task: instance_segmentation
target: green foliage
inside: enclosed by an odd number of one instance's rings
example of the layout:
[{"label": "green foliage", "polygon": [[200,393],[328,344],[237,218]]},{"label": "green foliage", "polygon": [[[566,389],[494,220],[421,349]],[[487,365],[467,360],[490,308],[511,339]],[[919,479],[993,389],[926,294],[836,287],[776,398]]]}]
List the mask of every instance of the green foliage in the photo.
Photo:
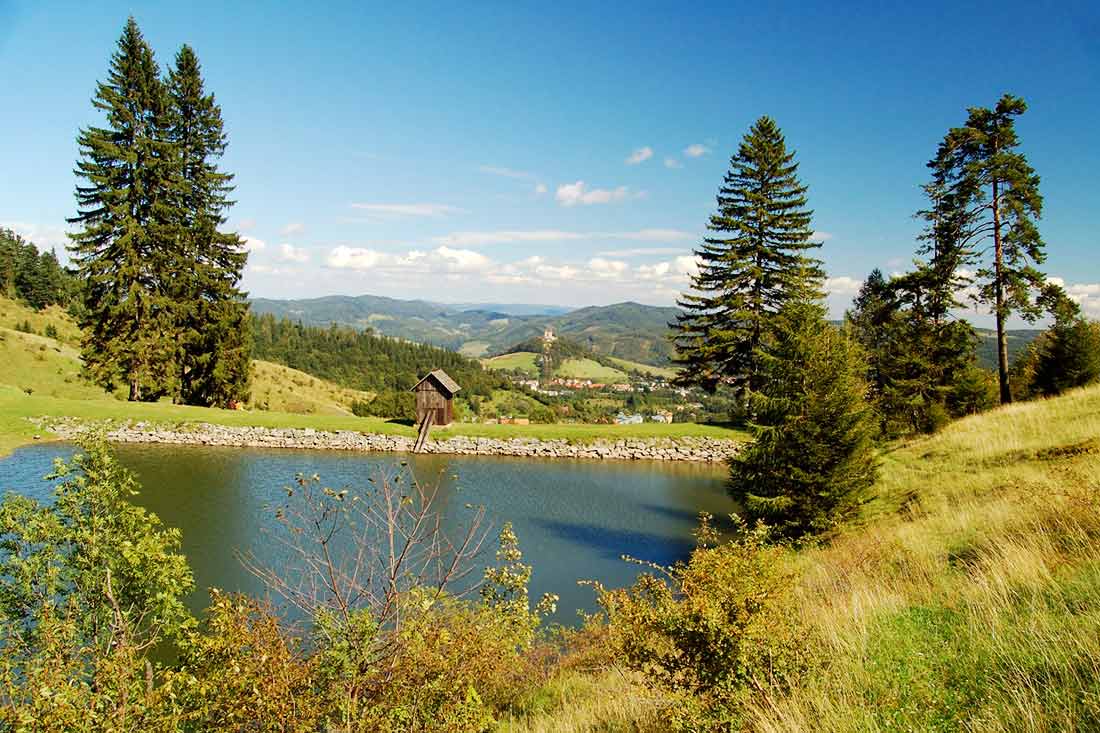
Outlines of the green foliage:
[{"label": "green foliage", "polygon": [[1083,318],[1079,309],[1057,286],[1048,286],[1047,300],[1052,301],[1050,308],[1055,315],[1054,323],[1025,352],[1014,365],[1014,389],[1016,395],[1024,397],[1051,397],[1073,388],[1085,386],[1100,380],[1100,323]]},{"label": "green foliage", "polygon": [[949,242],[958,255],[958,263],[978,264],[976,301],[990,307],[997,325],[1000,402],[1011,402],[1005,322],[1013,313],[1034,321],[1042,312],[1036,297],[1044,286],[1045,276],[1034,266],[1045,261],[1044,245],[1035,222],[1043,210],[1038,177],[1019,149],[1014,120],[1028,109],[1024,100],[1005,93],[994,108],[970,107],[965,125],[949,130],[929,166],[933,171],[933,186],[936,193],[934,213],[937,242]]},{"label": "green foliage", "polygon": [[52,505],[43,505],[26,497],[9,493],[0,506],[0,673],[5,693],[0,710],[0,722],[15,729],[37,720],[48,730],[61,730],[82,720],[116,721],[119,730],[136,730],[156,719],[159,702],[153,686],[154,669],[149,656],[157,645],[180,637],[194,624],[181,599],[192,587],[191,572],[179,551],[179,531],[163,527],[156,517],[128,502],[138,487],[132,475],[120,467],[101,442],[92,442],[68,464],[58,462],[53,478],[60,479]]},{"label": "green foliage", "polygon": [[182,49],[166,82],[162,80],[152,50],[131,17],[112,57],[108,81],[97,85],[94,106],[106,114],[106,127],[88,127],[80,132],[77,174],[84,181],[77,186],[78,214],[70,221],[82,228],[72,236],[74,261],[86,289],[80,323],[85,330],[83,358],[94,380],[107,388],[120,380],[129,385],[129,400],[154,401],[168,394],[188,404],[221,405],[247,397],[249,362],[247,305],[236,285],[245,261],[238,236],[221,233],[231,177],[217,171],[214,161],[224,153],[225,141],[219,108],[204,91],[197,58],[188,46]]},{"label": "green foliage", "polygon": [[177,243],[174,255],[179,261],[168,284],[175,311],[175,327],[181,337],[178,346],[179,400],[185,404],[212,406],[247,401],[249,389],[249,367],[251,360],[251,329],[246,298],[237,286],[248,257],[237,234],[218,231],[225,224],[233,176],[219,171],[217,165],[228,144],[219,107],[205,90],[199,62],[193,50],[185,44],[177,55],[167,81],[170,120],[168,137],[178,156],[178,177],[174,186],[174,208]]},{"label": "green foliage", "polygon": [[611,644],[617,658],[671,695],[661,714],[669,730],[735,730],[745,705],[755,693],[778,693],[797,681],[814,663],[807,631],[792,612],[788,597],[793,581],[784,561],[787,550],[767,543],[768,531],[764,526],[750,530],[734,516],[738,531],[732,539],[722,542],[705,514],[697,534],[698,545],[687,562],[665,567],[650,565],[652,572],[642,573],[631,588],[607,590],[596,584],[600,604],[606,614]]},{"label": "green foliage", "polygon": [[991,407],[995,399],[989,390],[989,373],[977,366],[974,331],[967,323],[951,319],[948,312],[953,306],[953,268],[934,262],[929,264],[919,263],[915,271],[887,281],[876,268],[868,277],[847,316],[848,329],[865,351],[869,396],[878,414],[881,431],[886,438],[909,432],[935,432],[951,418],[975,413]]},{"label": "green foliage", "polygon": [[789,304],[776,318],[776,346],[763,358],[764,389],[752,395],[754,441],[730,459],[730,492],[752,520],[764,520],[791,537],[826,530],[851,511],[862,491],[873,483],[878,465],[872,440],[874,429],[872,413],[865,400],[864,359],[862,350],[849,336],[824,321],[824,309],[816,303],[802,301]]},{"label": "green foliage", "polygon": [[23,301],[32,308],[41,309],[51,305],[68,305],[74,297],[77,285],[73,277],[61,267],[54,252],[39,252],[38,248],[10,229],[0,227],[0,293],[11,299]]},{"label": "green foliage", "polygon": [[754,124],[741,143],[718,195],[718,212],[711,217],[707,227],[713,233],[696,253],[700,262],[699,273],[692,278],[692,288],[701,294],[684,294],[679,304],[686,310],[675,321],[677,356],[675,362],[683,367],[679,382],[704,386],[712,391],[723,381],[732,381],[749,390],[760,389],[764,377],[760,356],[774,344],[773,318],[789,300],[817,295],[824,277],[819,261],[806,254],[821,244],[812,241],[811,212],[805,208],[807,187],[798,180],[794,151],[788,151],[783,135],[773,120],[763,116]]}]

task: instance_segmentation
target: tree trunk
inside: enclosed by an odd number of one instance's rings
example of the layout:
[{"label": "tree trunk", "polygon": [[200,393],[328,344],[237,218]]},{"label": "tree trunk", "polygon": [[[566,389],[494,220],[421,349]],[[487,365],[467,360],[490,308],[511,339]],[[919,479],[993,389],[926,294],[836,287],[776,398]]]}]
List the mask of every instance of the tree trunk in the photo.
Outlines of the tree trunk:
[{"label": "tree trunk", "polygon": [[999,182],[994,180],[992,186],[993,193],[992,199],[994,248],[995,256],[995,313],[997,337],[998,365],[998,370],[1001,404],[1008,404],[1012,402],[1012,398],[1009,381],[1009,370],[1007,344],[1005,328],[1003,280],[1003,263],[1002,244],[999,215]]}]

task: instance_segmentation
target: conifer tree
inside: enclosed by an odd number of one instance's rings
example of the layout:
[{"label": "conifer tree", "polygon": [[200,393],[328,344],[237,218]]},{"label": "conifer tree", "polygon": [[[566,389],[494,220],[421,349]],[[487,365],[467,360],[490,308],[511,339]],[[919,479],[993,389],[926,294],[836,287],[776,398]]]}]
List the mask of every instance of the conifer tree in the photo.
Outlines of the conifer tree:
[{"label": "conifer tree", "polygon": [[806,188],[798,178],[794,151],[789,151],[777,123],[765,116],[756,121],[741,143],[717,197],[718,209],[707,225],[712,234],[696,252],[700,265],[691,285],[698,294],[685,294],[678,303],[685,310],[674,325],[677,354],[675,361],[683,368],[679,382],[714,389],[721,382],[732,382],[749,392],[763,387],[762,355],[771,347],[773,318],[789,301],[818,295],[824,276],[819,262],[807,253],[821,244],[812,240],[811,211],[806,208]]},{"label": "conifer tree", "polygon": [[1030,377],[1029,383],[1020,385],[1029,396],[1053,396],[1073,388],[1084,386],[1100,381],[1100,324],[1083,317],[1077,304],[1070,300],[1060,286],[1048,284],[1042,297],[1055,317],[1049,329],[1037,339],[1021,360],[1032,362],[1022,370]]},{"label": "conifer tree", "polygon": [[225,151],[227,142],[220,110],[213,95],[205,92],[199,61],[193,50],[185,44],[177,55],[168,79],[171,123],[168,136],[179,153],[179,179],[175,194],[175,255],[170,282],[178,333],[178,400],[188,404],[211,405],[247,400],[251,354],[251,329],[245,295],[237,288],[247,255],[237,234],[219,231],[226,221],[232,175],[219,171],[217,163]]},{"label": "conifer tree", "polygon": [[172,217],[171,187],[176,168],[175,152],[166,139],[167,99],[154,56],[133,18],[129,19],[113,54],[107,81],[98,83],[93,105],[106,114],[106,127],[85,127],[78,136],[80,156],[75,173],[84,181],[77,186],[78,215],[69,221],[83,227],[72,236],[74,261],[85,284],[83,359],[94,379],[107,387],[120,378],[128,385],[129,400],[153,400],[170,390],[174,375],[174,344],[172,304],[160,285],[171,249]]},{"label": "conifer tree", "polygon": [[825,320],[825,309],[821,304],[803,299],[786,304],[773,323],[777,339],[771,352],[762,355],[763,387],[753,395],[755,419],[752,425],[755,440],[730,461],[730,492],[751,519],[764,521],[792,537],[827,529],[852,508],[861,492],[873,483],[878,467],[872,439],[875,431],[873,416],[865,398],[867,386],[863,378],[863,354],[857,343]]},{"label": "conifer tree", "polygon": [[1023,99],[1005,94],[993,109],[970,107],[965,125],[948,131],[937,155],[938,176],[943,186],[943,217],[953,236],[979,265],[977,301],[990,307],[996,320],[999,388],[1001,403],[1011,402],[1007,340],[1005,331],[1007,318],[1016,313],[1032,321],[1042,313],[1036,297],[1046,280],[1035,266],[1045,259],[1044,246],[1034,220],[1041,216],[1042,200],[1039,190],[1039,178],[1019,149],[1014,120],[1028,109]]}]

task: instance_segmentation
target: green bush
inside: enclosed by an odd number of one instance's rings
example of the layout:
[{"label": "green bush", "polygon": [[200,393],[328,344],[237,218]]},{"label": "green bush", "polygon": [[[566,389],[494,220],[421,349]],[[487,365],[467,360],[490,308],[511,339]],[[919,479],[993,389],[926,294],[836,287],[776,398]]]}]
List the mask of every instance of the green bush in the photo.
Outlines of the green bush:
[{"label": "green bush", "polygon": [[629,589],[606,590],[597,585],[600,605],[605,612],[612,645],[620,659],[670,695],[670,702],[661,714],[670,730],[725,730],[733,728],[752,694],[785,690],[814,665],[813,645],[787,597],[794,580],[784,564],[785,549],[768,544],[768,530],[762,526],[750,531],[739,520],[736,538],[722,542],[705,514],[697,534],[698,544],[687,562],[668,567],[650,565],[652,572],[643,573]]}]

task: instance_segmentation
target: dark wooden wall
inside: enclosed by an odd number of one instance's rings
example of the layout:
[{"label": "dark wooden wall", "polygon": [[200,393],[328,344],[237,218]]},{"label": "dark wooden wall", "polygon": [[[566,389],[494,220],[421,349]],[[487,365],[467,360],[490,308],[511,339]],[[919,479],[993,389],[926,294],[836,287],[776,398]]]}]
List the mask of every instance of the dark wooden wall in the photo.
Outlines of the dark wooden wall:
[{"label": "dark wooden wall", "polygon": [[434,425],[446,425],[452,422],[453,418],[452,400],[448,399],[430,380],[426,380],[416,387],[416,414],[418,423],[423,420],[428,411],[435,410]]}]

